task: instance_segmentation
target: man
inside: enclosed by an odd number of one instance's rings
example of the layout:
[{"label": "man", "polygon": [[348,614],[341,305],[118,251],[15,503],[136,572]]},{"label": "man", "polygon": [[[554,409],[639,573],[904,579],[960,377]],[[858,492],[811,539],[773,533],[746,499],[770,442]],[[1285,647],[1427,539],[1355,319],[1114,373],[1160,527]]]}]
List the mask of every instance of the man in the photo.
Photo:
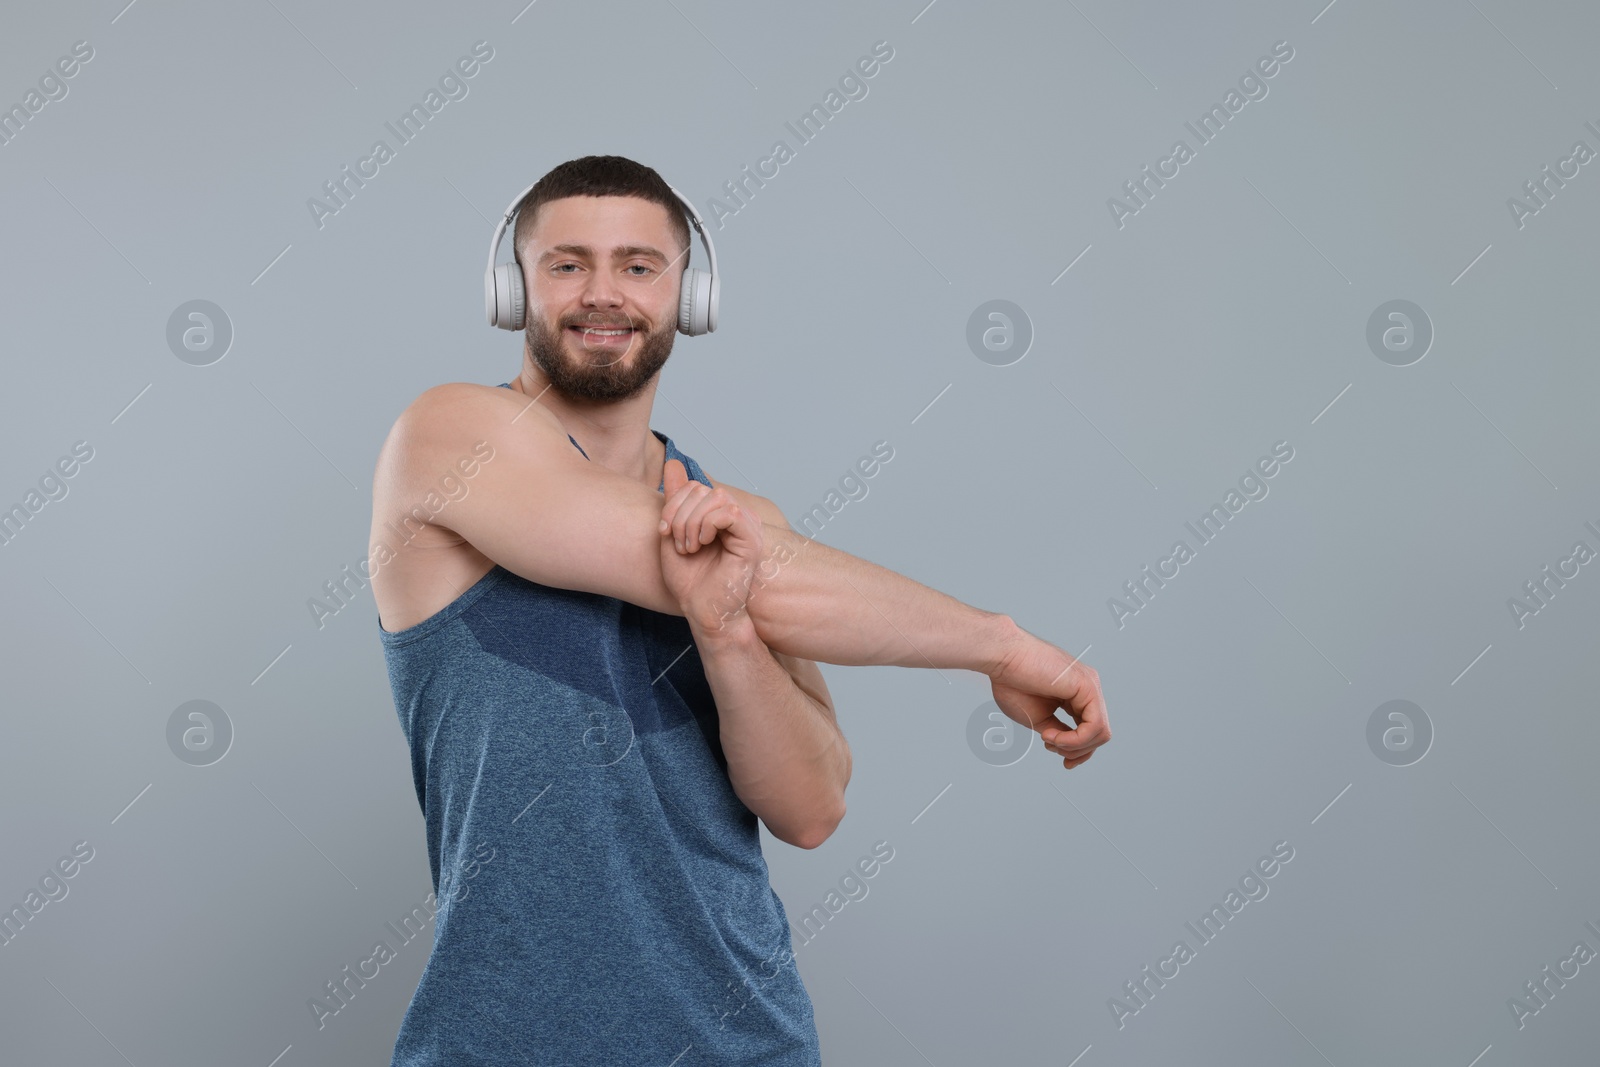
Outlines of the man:
[{"label": "man", "polygon": [[820,1061],[810,1000],[792,961],[789,927],[760,850],[758,818],[778,840],[806,849],[823,843],[843,819],[851,758],[817,662],[963,668],[990,674],[996,703],[1074,768],[1110,737],[1096,672],[1011,622],[795,533],[771,500],[715,480],[649,423],[659,373],[672,348],[690,236],[680,201],[655,171],[619,156],[587,157],[555,167],[521,201],[512,240],[527,296],[521,373],[499,387],[456,382],[427,389],[395,422],[376,465],[372,532],[380,635],[426,827],[437,909],[432,953],[398,1035],[392,1065],[532,1064],[817,1065]]}]

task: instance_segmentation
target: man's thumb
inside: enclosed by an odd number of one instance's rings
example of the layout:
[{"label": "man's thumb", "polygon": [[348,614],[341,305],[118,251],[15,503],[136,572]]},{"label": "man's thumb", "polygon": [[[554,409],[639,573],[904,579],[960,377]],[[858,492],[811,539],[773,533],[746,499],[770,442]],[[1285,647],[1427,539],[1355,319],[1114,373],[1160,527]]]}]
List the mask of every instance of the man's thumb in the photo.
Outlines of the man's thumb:
[{"label": "man's thumb", "polygon": [[664,495],[669,498],[679,489],[687,483],[688,479],[685,466],[680,460],[673,458],[667,460],[663,468]]}]

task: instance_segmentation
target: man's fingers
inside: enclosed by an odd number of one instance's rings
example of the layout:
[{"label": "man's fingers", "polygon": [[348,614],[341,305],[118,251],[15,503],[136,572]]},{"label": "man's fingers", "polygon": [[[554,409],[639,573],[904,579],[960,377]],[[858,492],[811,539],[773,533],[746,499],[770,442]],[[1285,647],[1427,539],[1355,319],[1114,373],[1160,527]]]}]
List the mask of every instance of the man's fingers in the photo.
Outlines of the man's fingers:
[{"label": "man's fingers", "polygon": [[1063,758],[1063,766],[1069,769],[1077,766],[1088,760],[1095,753],[1093,748],[1081,753],[1076,753],[1046,741],[1046,749],[1053,754]]},{"label": "man's fingers", "polygon": [[[1098,747],[1110,740],[1110,732],[1102,717],[1097,718],[1092,715],[1085,715],[1076,729],[1063,728],[1051,736],[1046,736],[1045,740],[1060,749],[1065,754],[1078,755]],[[1046,725],[1045,730],[1051,729]]]},{"label": "man's fingers", "polygon": [[669,499],[663,510],[663,521],[668,523],[675,541],[681,546],[686,544],[688,529],[687,523],[693,512],[695,503],[712,490],[699,481],[691,481],[680,488],[676,494]]},{"label": "man's fingers", "polygon": [[[1070,769],[1088,761],[1095,749],[1111,739],[1105,702],[1100,688],[1098,671],[1069,657],[1064,668],[1057,662],[1029,677],[1029,671],[1008,669],[1006,674],[1023,683],[1021,688],[997,677],[993,682],[995,699],[1005,713],[1038,733],[1047,751],[1062,758],[1064,767]],[[1058,715],[1058,711],[1065,711],[1065,717]]]},{"label": "man's fingers", "polygon": [[1051,733],[1052,728],[1046,723],[1040,731],[1051,750],[1067,756],[1086,758],[1090,752],[1110,740],[1110,732],[1105,720],[1103,702],[1097,707],[1092,703],[1082,714],[1070,712],[1079,724],[1076,729],[1060,728]]},{"label": "man's fingers", "polygon": [[1086,732],[1080,728],[1079,730],[1063,729],[1051,737],[1046,738],[1047,747],[1052,751],[1062,755],[1076,756],[1081,754],[1085,748],[1092,750],[1096,746],[1090,737],[1080,736]]},{"label": "man's fingers", "polygon": [[1098,681],[1098,675],[1085,665],[1085,671],[1071,671],[1072,685],[1064,700],[1065,709],[1077,725],[1077,729],[1067,732],[1069,736],[1056,739],[1070,750],[1077,752],[1097,747],[1111,739],[1105,702]]},{"label": "man's fingers", "polygon": [[725,517],[717,521],[719,514],[730,505],[726,493],[712,490],[700,496],[684,521],[685,545],[693,551],[716,539],[718,529],[727,526],[730,520]]},{"label": "man's fingers", "polygon": [[[671,525],[683,502],[691,496],[694,487],[704,484],[688,479],[682,462],[675,459],[669,459],[664,466],[663,477],[663,507],[661,520]],[[658,530],[662,529],[658,522]]]},{"label": "man's fingers", "polygon": [[715,539],[717,526],[707,526],[707,518],[728,505],[727,493],[705,487],[702,483],[697,483],[702,491],[685,501],[673,523],[683,547],[692,552]]},{"label": "man's fingers", "polygon": [[718,489],[705,492],[691,506],[684,505],[686,513],[683,517],[684,544],[692,552],[717,540],[719,531],[731,529],[735,537],[748,539],[753,534],[743,520],[744,513],[738,504],[726,490]]}]

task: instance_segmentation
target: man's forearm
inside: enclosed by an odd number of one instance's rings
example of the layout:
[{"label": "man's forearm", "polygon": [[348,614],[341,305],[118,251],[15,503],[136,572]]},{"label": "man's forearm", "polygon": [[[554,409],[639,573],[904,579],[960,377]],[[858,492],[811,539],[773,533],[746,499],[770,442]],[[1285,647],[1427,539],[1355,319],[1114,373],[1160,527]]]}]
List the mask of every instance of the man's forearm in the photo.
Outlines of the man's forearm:
[{"label": "man's forearm", "polygon": [[844,791],[850,775],[851,758],[847,744],[832,715],[800,687],[759,638],[751,621],[742,617],[719,626],[703,627],[691,616],[690,627],[717,710],[721,742],[733,790],[777,838],[802,848],[814,848],[830,835],[844,814]]},{"label": "man's forearm", "polygon": [[885,665],[966,669],[992,675],[1018,631],[1007,616],[979,609],[878,565],[804,537],[787,526],[764,524],[766,552],[751,581],[744,608],[766,646],[792,656],[841,665]]}]

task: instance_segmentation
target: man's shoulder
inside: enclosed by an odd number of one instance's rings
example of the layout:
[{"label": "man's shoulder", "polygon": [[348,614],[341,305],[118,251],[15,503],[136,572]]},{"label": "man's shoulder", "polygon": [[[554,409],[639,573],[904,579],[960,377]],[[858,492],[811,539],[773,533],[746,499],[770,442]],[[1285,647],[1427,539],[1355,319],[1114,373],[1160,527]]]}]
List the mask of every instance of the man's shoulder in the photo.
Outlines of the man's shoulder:
[{"label": "man's shoulder", "polygon": [[399,418],[446,419],[455,414],[480,412],[485,406],[511,409],[535,408],[546,415],[554,417],[548,409],[531,401],[522,393],[495,385],[487,385],[473,382],[458,381],[438,384],[427,388],[411,401]]},{"label": "man's shoulder", "polygon": [[518,462],[529,462],[533,457],[553,454],[566,437],[554,412],[514,390],[468,382],[449,382],[427,388],[399,413],[380,448],[374,468],[374,507],[382,510],[398,503],[406,506],[420,486],[435,479],[440,468],[500,454],[519,457]]},{"label": "man's shoulder", "polygon": [[415,397],[397,417],[384,446],[384,451],[426,449],[432,446],[455,446],[463,433],[477,438],[503,427],[543,424],[557,429],[560,425],[553,412],[514,390],[471,382],[448,382],[429,387]]}]

